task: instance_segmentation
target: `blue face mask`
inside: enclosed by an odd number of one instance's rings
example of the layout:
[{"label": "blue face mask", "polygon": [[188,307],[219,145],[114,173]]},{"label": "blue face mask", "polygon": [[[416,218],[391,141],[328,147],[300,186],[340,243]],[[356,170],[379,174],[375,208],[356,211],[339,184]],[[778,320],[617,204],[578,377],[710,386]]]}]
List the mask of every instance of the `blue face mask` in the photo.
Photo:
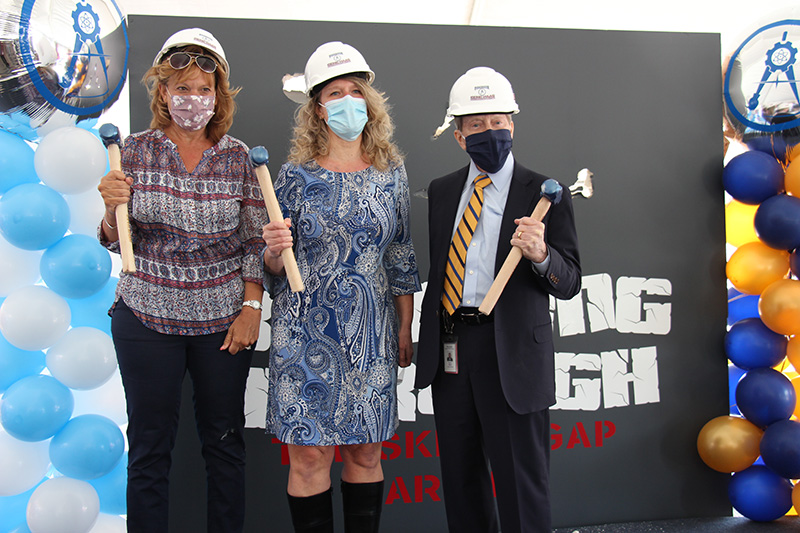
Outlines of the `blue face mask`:
[{"label": "blue face mask", "polygon": [[495,173],[503,167],[511,150],[512,144],[511,132],[507,129],[500,129],[498,130],[490,129],[483,132],[470,135],[465,138],[467,152],[476,165],[482,170],[489,173]]},{"label": "blue face mask", "polygon": [[349,141],[355,141],[361,133],[368,120],[367,108],[365,100],[361,98],[353,98],[350,94],[338,99],[332,100],[322,105],[326,108],[328,116],[327,123],[331,130],[338,136],[344,140]]}]

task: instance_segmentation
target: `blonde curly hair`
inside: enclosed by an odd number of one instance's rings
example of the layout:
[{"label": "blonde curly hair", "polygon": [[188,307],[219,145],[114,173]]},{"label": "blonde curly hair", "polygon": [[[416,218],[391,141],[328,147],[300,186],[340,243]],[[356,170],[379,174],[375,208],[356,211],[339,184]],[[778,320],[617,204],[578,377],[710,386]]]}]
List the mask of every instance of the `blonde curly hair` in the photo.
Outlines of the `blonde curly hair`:
[{"label": "blonde curly hair", "polygon": [[[205,129],[210,140],[215,144],[227,133],[233,122],[233,117],[236,111],[235,96],[240,92],[241,88],[234,88],[230,86],[226,69],[224,63],[220,62],[214,54],[199,46],[189,46],[176,49],[170,52],[183,51],[193,53],[200,53],[213,57],[218,66],[213,74],[215,85],[215,112]],[[200,70],[196,63],[192,62],[188,67],[178,70],[171,67],[168,61],[162,60],[159,64],[148,69],[142,79],[142,83],[147,87],[152,115],[150,128],[163,130],[169,126],[172,121],[167,102],[163,101],[159,96],[159,86],[166,86],[168,82],[173,76],[180,82],[193,76],[198,71],[205,75],[212,76]]]},{"label": "blonde curly hair", "polygon": [[[392,140],[394,125],[389,114],[390,107],[387,102],[384,93],[378,91],[361,77],[355,75],[341,77],[357,85],[367,104],[368,120],[361,137],[362,149],[370,164],[378,170],[383,171],[402,162],[402,155]],[[300,106],[295,113],[295,124],[291,148],[288,159],[291,163],[299,165],[329,154],[330,142],[327,124],[317,113],[317,108],[320,101],[320,91],[316,91],[305,105]]]}]

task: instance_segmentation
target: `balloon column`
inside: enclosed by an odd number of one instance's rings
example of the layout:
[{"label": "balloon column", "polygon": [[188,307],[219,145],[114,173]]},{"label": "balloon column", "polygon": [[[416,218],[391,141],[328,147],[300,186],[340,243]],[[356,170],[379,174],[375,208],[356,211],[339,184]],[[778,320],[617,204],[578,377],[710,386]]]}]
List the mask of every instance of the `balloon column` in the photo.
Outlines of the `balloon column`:
[{"label": "balloon column", "polygon": [[112,258],[96,239],[95,232],[104,210],[96,185],[107,170],[107,154],[93,127],[97,117],[117,99],[127,74],[128,39],[124,16],[113,0],[0,0],[0,40],[5,68],[0,69],[0,395],[0,531],[54,532],[125,531],[125,457],[125,440],[120,426],[128,423],[107,311],[113,300],[116,279],[111,277]]},{"label": "balloon column", "polygon": [[722,416],[709,421],[698,434],[697,446],[704,463],[720,472],[732,473],[728,491],[731,503],[738,512],[754,521],[772,521],[788,513],[793,505],[800,509],[800,485],[791,482],[800,478],[800,410],[797,399],[800,388],[800,284],[800,251],[800,96],[794,75],[800,41],[800,20],[788,19],[767,24],[750,35],[730,57],[725,68],[724,87],[726,132],[749,149],[729,160],[723,171],[723,186],[731,199],[726,208],[726,234],[729,247],[734,248],[726,267],[729,289],[729,327],[724,344],[730,363],[731,386],[735,388],[730,416]]}]

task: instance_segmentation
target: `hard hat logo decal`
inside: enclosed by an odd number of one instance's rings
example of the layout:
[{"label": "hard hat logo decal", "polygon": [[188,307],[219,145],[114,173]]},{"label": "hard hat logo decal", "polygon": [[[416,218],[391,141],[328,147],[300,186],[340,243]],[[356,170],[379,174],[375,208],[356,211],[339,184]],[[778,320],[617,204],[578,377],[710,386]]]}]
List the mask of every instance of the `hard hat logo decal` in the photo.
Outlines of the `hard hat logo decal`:
[{"label": "hard hat logo decal", "polygon": [[481,86],[475,86],[474,90],[477,94],[470,96],[470,100],[473,101],[494,100],[496,97],[494,93],[489,94],[490,86],[486,85]]},{"label": "hard hat logo decal", "polygon": [[331,61],[327,63],[327,67],[330,68],[341,65],[346,64],[351,62],[351,59],[348,57],[344,57],[342,53],[339,52],[329,55],[330,60]]}]

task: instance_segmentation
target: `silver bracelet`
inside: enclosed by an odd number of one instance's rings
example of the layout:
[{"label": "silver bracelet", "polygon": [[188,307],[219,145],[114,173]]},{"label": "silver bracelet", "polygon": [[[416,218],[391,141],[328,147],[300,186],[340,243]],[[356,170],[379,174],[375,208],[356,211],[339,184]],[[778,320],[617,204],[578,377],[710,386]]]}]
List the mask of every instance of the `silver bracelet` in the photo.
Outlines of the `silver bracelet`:
[{"label": "silver bracelet", "polygon": [[113,226],[109,223],[107,221],[105,218],[106,217],[103,217],[103,221],[109,229],[114,230],[118,229],[117,228],[117,226]]}]

